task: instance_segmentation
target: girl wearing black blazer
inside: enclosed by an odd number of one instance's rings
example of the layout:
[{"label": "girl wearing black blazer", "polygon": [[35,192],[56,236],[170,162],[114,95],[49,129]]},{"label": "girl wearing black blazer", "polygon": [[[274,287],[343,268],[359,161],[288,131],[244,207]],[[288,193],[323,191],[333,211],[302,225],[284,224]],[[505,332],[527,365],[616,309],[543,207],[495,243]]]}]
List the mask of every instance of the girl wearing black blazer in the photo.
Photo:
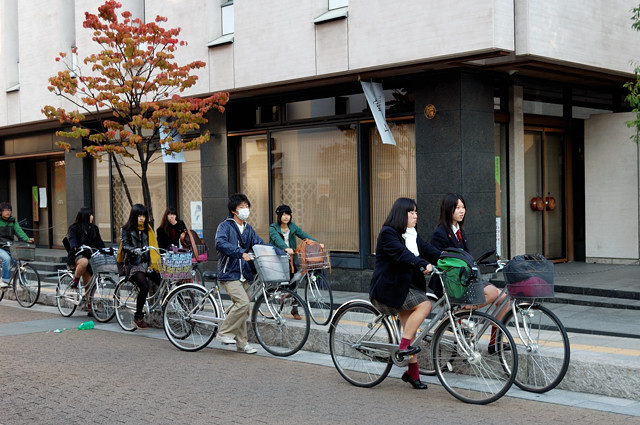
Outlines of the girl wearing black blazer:
[{"label": "girl wearing black blazer", "polygon": [[[417,290],[414,286],[424,286],[424,276],[432,271],[431,262],[436,262],[441,252],[419,237],[416,230],[417,218],[417,207],[414,200],[400,197],[394,204],[378,236],[376,247],[376,260],[369,293],[372,304],[384,314],[397,315],[402,323],[403,333],[398,353],[402,356],[412,355],[420,351],[420,347],[413,347],[409,344],[415,338],[418,328],[430,312],[431,304],[424,291]],[[426,389],[427,385],[420,381],[417,360],[414,356],[409,362],[408,369],[402,376],[402,380],[409,383],[416,389]]]}]

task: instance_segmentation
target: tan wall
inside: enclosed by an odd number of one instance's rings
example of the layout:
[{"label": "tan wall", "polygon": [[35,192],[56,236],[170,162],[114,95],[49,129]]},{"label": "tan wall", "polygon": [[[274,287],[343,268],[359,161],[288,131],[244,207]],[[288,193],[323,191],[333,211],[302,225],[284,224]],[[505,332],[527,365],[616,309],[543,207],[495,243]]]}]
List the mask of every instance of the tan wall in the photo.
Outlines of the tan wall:
[{"label": "tan wall", "polygon": [[637,260],[639,256],[639,220],[638,193],[639,147],[629,139],[633,131],[625,126],[625,122],[633,118],[633,113],[595,115],[585,121],[585,193],[586,215],[585,220],[586,242],[586,262],[622,263],[626,260]]}]

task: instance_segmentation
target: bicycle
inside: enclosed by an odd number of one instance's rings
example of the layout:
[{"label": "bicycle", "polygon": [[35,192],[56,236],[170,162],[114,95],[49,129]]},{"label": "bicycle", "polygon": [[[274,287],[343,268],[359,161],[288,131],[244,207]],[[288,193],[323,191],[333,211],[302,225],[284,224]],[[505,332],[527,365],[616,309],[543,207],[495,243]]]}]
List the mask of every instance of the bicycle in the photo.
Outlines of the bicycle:
[{"label": "bicycle", "polygon": [[[491,315],[451,303],[442,278],[443,272],[434,267],[434,273],[439,276],[445,294],[435,304],[434,315],[419,332],[410,345],[417,346],[434,329],[431,344],[431,361],[439,381],[450,394],[461,401],[474,404],[487,404],[499,399],[508,391],[515,379],[518,361],[515,345],[505,326]],[[410,359],[398,355],[399,344],[402,333],[398,317],[382,314],[367,300],[351,300],[337,309],[329,328],[329,344],[332,361],[341,376],[351,384],[361,387],[373,387],[384,380],[393,366],[406,367]],[[512,344],[513,350],[508,350],[501,344],[494,343],[503,339]],[[494,341],[491,337],[492,329],[497,329],[496,334],[502,338]],[[490,344],[497,348],[494,354],[488,354]]]},{"label": "bicycle", "polygon": [[[160,256],[159,270],[161,278],[159,285],[151,288],[146,299],[144,309],[146,315],[158,309],[161,305],[162,300],[170,291],[175,286],[187,281],[192,281],[192,273],[191,252],[179,253],[173,253],[157,248],[150,246],[137,249],[137,254],[142,255],[147,253],[152,250],[156,251]],[[137,299],[139,291],[138,287],[126,277],[122,277],[117,285],[114,293],[115,313],[117,321],[123,330],[132,332],[137,329],[134,323],[134,317],[137,306]],[[180,257],[181,263],[168,265],[167,257]]]},{"label": "bicycle", "polygon": [[328,324],[331,318],[333,310],[333,296],[331,286],[325,274],[325,269],[330,268],[330,262],[328,252],[326,252],[320,257],[312,257],[310,258],[299,255],[301,271],[293,277],[291,283],[304,282],[304,299],[312,319],[317,325],[324,325]]},{"label": "bicycle", "polygon": [[12,287],[15,297],[21,306],[28,308],[32,307],[38,300],[41,288],[41,283],[39,275],[36,269],[27,262],[35,260],[35,245],[16,242],[7,242],[4,246],[9,247],[12,259],[11,269],[10,286],[3,288],[0,292],[0,302],[3,298],[6,290],[10,287]]},{"label": "bicycle", "polygon": [[58,270],[58,283],[56,289],[56,302],[58,309],[63,316],[70,317],[75,311],[88,297],[92,315],[98,322],[109,322],[115,315],[114,295],[116,286],[116,281],[112,276],[117,273],[116,255],[113,249],[109,248],[98,249],[83,245],[78,248],[78,253],[87,250],[91,253],[89,261],[93,275],[84,285],[73,284],[74,276],[74,269]]},{"label": "bicycle", "polygon": [[[501,295],[497,300],[486,308],[489,315],[502,310],[509,304],[510,308],[502,320],[515,341],[519,357],[519,364],[516,376],[515,384],[523,390],[536,393],[544,393],[556,387],[562,380],[567,372],[570,361],[570,344],[567,332],[560,320],[552,311],[540,304],[539,298],[514,295],[510,291],[513,287],[508,283],[502,290]],[[495,268],[496,273],[502,271],[509,261],[498,260],[494,263],[481,263]],[[550,295],[547,290],[546,294],[538,294],[546,298]],[[535,295],[536,287],[529,287],[534,291],[531,295]],[[501,303],[502,293],[507,295]]]},{"label": "bicycle", "polygon": [[[288,256],[272,253],[249,253],[257,270],[253,281],[249,285],[248,293],[250,301],[254,301],[251,317],[252,328],[260,345],[268,352],[276,356],[289,356],[300,350],[306,342],[310,331],[310,321],[307,307],[298,294],[285,287],[289,282]],[[163,323],[166,336],[173,345],[184,351],[197,351],[207,346],[217,334],[219,326],[223,323],[230,306],[225,309],[222,300],[220,287],[216,279],[209,290],[195,284],[186,284],[173,289],[163,301]],[[301,321],[295,321],[287,313],[296,304],[303,309],[304,316]]]}]

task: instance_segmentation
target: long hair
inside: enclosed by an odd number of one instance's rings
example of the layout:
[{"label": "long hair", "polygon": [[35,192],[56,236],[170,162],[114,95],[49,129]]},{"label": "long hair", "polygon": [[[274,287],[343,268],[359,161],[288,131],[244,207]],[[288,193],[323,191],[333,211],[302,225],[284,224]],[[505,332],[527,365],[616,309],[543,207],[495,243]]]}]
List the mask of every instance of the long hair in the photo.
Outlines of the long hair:
[{"label": "long hair", "polygon": [[72,226],[76,226],[80,227],[83,233],[93,238],[94,229],[91,222],[90,218],[93,213],[92,209],[88,207],[81,207],[76,216],[75,220]]},{"label": "long hair", "polygon": [[171,214],[176,215],[176,221],[179,221],[179,218],[176,207],[168,206],[165,211],[162,217],[159,228],[160,227],[161,228],[168,234],[170,230],[170,228],[169,230],[170,224],[167,218],[168,215]]},{"label": "long hair", "polygon": [[[459,199],[466,208],[466,203],[461,195],[454,193],[447,193],[443,198],[441,202],[439,224],[443,225],[446,229],[450,229],[452,224],[453,218],[453,214],[457,206]],[[464,221],[464,217],[463,220],[457,223],[461,229],[463,229]]]},{"label": "long hair", "polygon": [[137,230],[138,226],[138,216],[143,215],[145,216],[144,226],[144,230],[148,229],[149,224],[149,220],[148,209],[144,205],[140,204],[134,204],[132,207],[127,221],[123,227],[123,229],[128,230]]},{"label": "long hair", "polygon": [[384,226],[389,226],[393,228],[401,234],[405,232],[408,224],[408,212],[417,210],[417,204],[413,199],[407,198],[398,198],[394,203],[384,223]]}]

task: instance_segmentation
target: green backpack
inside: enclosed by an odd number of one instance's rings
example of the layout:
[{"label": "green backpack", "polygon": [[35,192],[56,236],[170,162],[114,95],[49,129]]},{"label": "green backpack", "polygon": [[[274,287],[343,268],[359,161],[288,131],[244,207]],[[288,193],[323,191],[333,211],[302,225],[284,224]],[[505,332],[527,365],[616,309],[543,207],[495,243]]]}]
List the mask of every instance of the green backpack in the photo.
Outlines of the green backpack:
[{"label": "green backpack", "polygon": [[440,258],[437,263],[437,267],[441,270],[445,272],[443,277],[446,290],[450,298],[457,299],[462,299],[470,283],[478,278],[475,266],[475,262],[472,256],[464,250],[457,248],[447,248],[441,254]]}]

